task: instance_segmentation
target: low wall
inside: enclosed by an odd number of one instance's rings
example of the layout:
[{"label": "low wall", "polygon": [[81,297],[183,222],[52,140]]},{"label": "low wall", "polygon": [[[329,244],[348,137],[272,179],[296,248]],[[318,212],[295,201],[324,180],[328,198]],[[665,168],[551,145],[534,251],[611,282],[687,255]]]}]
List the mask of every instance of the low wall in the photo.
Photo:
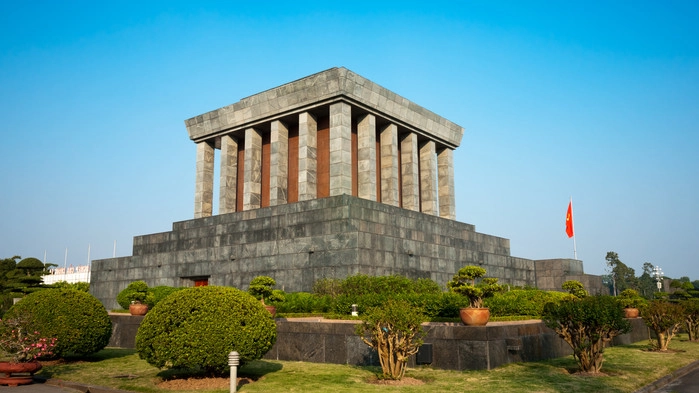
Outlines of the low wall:
[{"label": "low wall", "polygon": [[[428,364],[436,368],[458,370],[481,369],[492,369],[508,363],[536,361],[566,356],[572,354],[570,347],[539,320],[511,322],[491,322],[485,327],[466,326],[456,323],[426,323],[422,325],[427,333],[424,344],[416,355],[411,357],[408,365]],[[264,358],[271,360],[280,360],[357,365],[379,365],[377,356],[354,332],[358,321],[342,321],[319,318],[296,318],[292,319],[276,318],[278,335],[276,343]],[[143,317],[111,313],[113,332],[109,346],[128,348],[134,348],[136,331]],[[631,319],[632,332],[614,338],[612,345],[628,344],[648,339],[648,330],[641,318]]]}]

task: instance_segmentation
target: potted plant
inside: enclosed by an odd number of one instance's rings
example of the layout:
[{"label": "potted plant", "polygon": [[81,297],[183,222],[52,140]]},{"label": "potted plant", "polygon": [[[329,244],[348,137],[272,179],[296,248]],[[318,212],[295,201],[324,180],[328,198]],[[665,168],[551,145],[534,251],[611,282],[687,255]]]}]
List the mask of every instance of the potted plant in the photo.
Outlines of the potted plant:
[{"label": "potted plant", "polygon": [[640,309],[646,305],[646,300],[642,297],[639,294],[636,290],[630,289],[625,289],[617,296],[617,300],[624,308],[625,318],[638,318],[640,313]]},{"label": "potted plant", "polygon": [[149,308],[148,304],[153,302],[153,295],[149,292],[147,284],[143,281],[135,281],[128,286],[130,290],[127,294],[127,298],[130,302],[129,309],[130,314],[141,316],[146,314]]},{"label": "potted plant", "polygon": [[[469,302],[469,307],[460,309],[460,318],[465,325],[483,326],[487,324],[490,316],[489,310],[483,307],[483,299],[491,296],[495,293],[503,290],[502,286],[497,284],[498,278],[484,278],[486,271],[484,268],[477,266],[466,266],[461,268],[447,284],[448,289],[455,293],[459,294],[468,298]],[[476,279],[482,278],[480,282],[476,284]]]},{"label": "potted plant", "polygon": [[26,319],[18,318],[16,319],[7,319],[0,321],[0,351],[5,361],[0,361],[0,372],[6,376],[0,379],[0,384],[14,386],[32,383],[32,374],[43,368],[37,359],[53,355],[52,351],[57,339],[42,337],[39,332],[35,331],[29,327]]},{"label": "potted plant", "polygon": [[272,302],[279,302],[284,301],[284,294],[282,290],[273,289],[277,282],[272,278],[267,276],[257,276],[249,284],[248,292],[257,299],[261,301],[262,305],[274,316],[276,313],[276,307],[274,306],[265,304],[265,299]]}]

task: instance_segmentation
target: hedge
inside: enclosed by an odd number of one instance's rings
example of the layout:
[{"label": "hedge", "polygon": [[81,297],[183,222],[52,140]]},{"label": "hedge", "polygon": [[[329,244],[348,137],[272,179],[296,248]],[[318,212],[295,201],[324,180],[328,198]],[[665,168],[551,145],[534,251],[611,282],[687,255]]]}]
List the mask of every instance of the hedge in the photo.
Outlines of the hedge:
[{"label": "hedge", "polygon": [[223,375],[229,370],[228,356],[231,351],[237,351],[240,356],[241,364],[261,358],[274,344],[277,336],[276,325],[269,312],[253,297],[247,293],[232,287],[207,286],[190,288],[174,292],[155,306],[145,317],[137,333],[136,340],[136,348],[140,357],[156,367],[200,369],[211,375]]},{"label": "hedge", "polygon": [[42,337],[56,337],[57,341],[53,350],[54,357],[82,356],[97,352],[107,346],[112,332],[112,324],[107,312],[99,300],[88,293],[73,289],[45,289],[26,296],[6,313],[5,318],[11,318],[24,317],[32,328],[40,333]]}]

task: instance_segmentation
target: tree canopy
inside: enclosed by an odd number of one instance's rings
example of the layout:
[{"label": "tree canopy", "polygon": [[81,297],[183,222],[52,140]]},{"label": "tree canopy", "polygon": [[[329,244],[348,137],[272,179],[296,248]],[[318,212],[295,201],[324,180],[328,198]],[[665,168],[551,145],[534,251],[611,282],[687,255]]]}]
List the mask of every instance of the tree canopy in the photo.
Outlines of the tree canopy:
[{"label": "tree canopy", "polygon": [[42,276],[49,273],[48,267],[52,265],[42,263],[39,259],[31,257],[22,259],[21,256],[15,256],[0,260],[0,295],[2,299],[2,310],[5,311],[12,305],[12,298],[20,297],[44,288]]}]

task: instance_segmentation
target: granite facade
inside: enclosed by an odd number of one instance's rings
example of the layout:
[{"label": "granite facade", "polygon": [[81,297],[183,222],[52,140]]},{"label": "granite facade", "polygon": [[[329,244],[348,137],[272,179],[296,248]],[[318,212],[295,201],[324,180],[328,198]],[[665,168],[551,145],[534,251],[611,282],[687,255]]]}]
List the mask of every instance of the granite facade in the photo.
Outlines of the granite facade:
[{"label": "granite facade", "polygon": [[[472,225],[345,195],[317,199],[173,223],[173,231],[134,237],[133,256],[92,261],[91,292],[109,309],[117,308],[116,295],[132,281],[143,280],[150,286],[165,285],[179,287],[193,285],[194,280],[206,278],[210,285],[231,286],[244,289],[255,275],[266,275],[275,278],[279,287],[287,291],[311,291],[314,281],[323,278],[344,278],[354,274],[383,275],[395,274],[413,278],[429,278],[444,286],[460,267],[471,264],[484,266],[489,276],[498,277],[502,283],[518,286],[539,286],[538,276],[546,277],[550,272],[537,270],[537,261],[510,256],[509,240],[476,232]],[[558,264],[551,262],[555,273]]]}]

